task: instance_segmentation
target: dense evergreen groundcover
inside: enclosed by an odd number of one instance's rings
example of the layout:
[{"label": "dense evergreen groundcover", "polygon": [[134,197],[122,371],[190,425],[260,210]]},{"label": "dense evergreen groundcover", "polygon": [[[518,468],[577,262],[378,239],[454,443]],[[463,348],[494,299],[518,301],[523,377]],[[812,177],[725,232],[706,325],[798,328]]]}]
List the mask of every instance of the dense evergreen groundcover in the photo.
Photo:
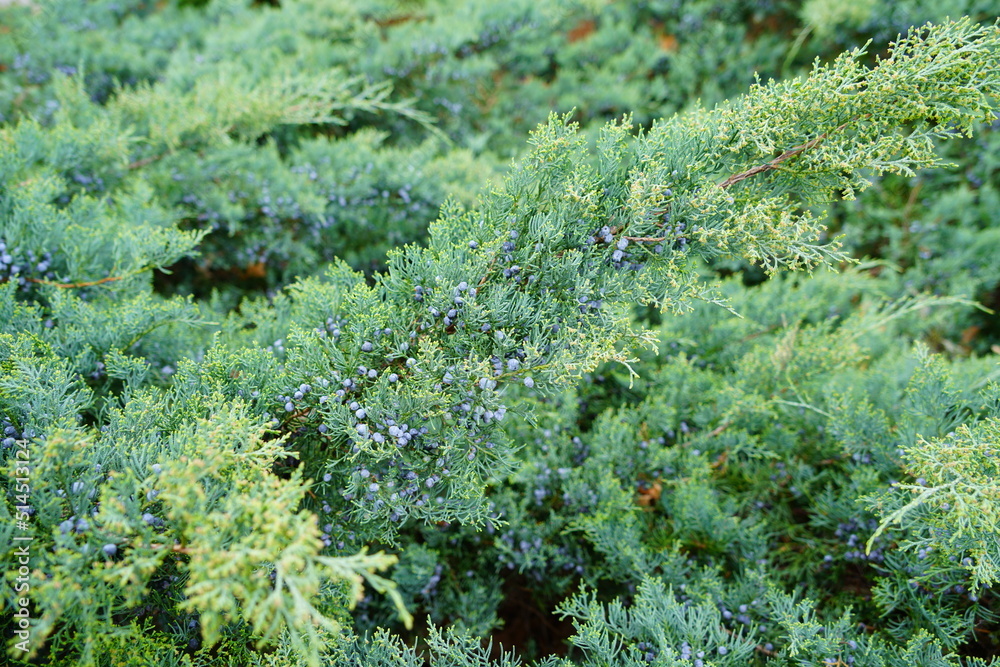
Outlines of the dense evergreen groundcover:
[{"label": "dense evergreen groundcover", "polygon": [[4,658],[33,665],[387,665],[984,666],[1000,656],[1000,205],[1000,33],[993,1],[836,1],[316,0],[280,3],[39,0],[0,8],[0,456],[5,493],[0,512]]}]

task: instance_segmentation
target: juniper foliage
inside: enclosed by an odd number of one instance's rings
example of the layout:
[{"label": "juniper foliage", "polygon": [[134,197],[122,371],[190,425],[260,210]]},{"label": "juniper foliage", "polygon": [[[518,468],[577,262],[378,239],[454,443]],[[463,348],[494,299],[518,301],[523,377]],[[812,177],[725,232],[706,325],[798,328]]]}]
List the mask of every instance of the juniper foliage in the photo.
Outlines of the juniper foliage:
[{"label": "juniper foliage", "polygon": [[[569,115],[553,115],[531,135],[527,153],[476,199],[472,185],[497,168],[491,157],[446,148],[462,131],[421,107],[422,94],[474,72],[497,54],[525,65],[534,33],[564,18],[548,4],[468,4],[464,30],[488,24],[486,36],[446,30],[446,52],[426,49],[425,72],[359,77],[353,57],[376,43],[396,10],[310,3],[270,9],[220,1],[203,7],[96,3],[3,9],[12,22],[1,52],[27,54],[2,82],[8,123],[0,127],[0,211],[3,256],[0,403],[7,496],[0,514],[3,544],[30,530],[30,639],[17,635],[16,599],[4,598],[8,655],[45,664],[353,664],[516,665],[520,659],[487,646],[499,623],[504,578],[516,572],[573,624],[571,657],[546,657],[541,664],[960,664],[959,648],[998,619],[995,454],[1000,391],[991,359],[944,361],[913,342],[941,323],[928,310],[968,307],[969,300],[947,295],[898,297],[900,286],[853,269],[795,281],[778,273],[848,260],[810,207],[863,192],[880,174],[908,175],[943,163],[937,146],[991,118],[1000,87],[999,28],[966,19],[913,29],[881,57],[857,48],[795,80],[758,82],[742,97],[638,127],[630,116],[584,133]],[[196,280],[163,284],[163,273],[194,267],[209,281],[234,273],[275,285],[310,272],[282,291],[235,304],[231,291],[201,301],[170,292],[198,292]],[[705,266],[726,262],[760,264],[773,279],[754,291],[706,278]],[[428,615],[417,649],[385,628],[412,625],[416,609]],[[655,327],[632,317],[637,303],[670,313]],[[13,549],[3,551],[3,570],[13,586],[20,566]],[[186,36],[193,24],[219,31],[203,44]],[[139,53],[127,47],[152,33],[158,39]],[[850,573],[871,595],[839,586]],[[118,37],[92,43],[75,33]],[[376,60],[401,54],[381,46]]]}]

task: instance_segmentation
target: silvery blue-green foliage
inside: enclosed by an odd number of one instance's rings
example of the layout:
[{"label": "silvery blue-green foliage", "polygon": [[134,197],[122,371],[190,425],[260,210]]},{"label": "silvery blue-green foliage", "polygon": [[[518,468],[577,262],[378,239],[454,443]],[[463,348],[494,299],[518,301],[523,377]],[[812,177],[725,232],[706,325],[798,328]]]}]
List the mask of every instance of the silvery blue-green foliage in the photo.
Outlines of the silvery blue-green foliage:
[{"label": "silvery blue-green foliage", "polygon": [[972,570],[974,586],[992,586],[997,582],[1000,569],[997,506],[997,464],[995,460],[998,440],[998,385],[994,383],[988,387],[987,405],[990,410],[988,418],[972,425],[963,424],[930,441],[918,436],[917,443],[903,448],[906,470],[915,483],[894,485],[894,491],[885,493],[886,499],[873,506],[886,518],[872,539],[888,525],[904,522],[917,533],[900,547],[931,555],[935,559],[961,559],[962,565]]},{"label": "silvery blue-green foliage", "polygon": [[[865,188],[870,172],[904,173],[941,163],[935,144],[991,115],[998,88],[997,28],[966,21],[916,29],[880,59],[856,50],[796,81],[756,84],[746,96],[639,128],[628,117],[588,133],[557,114],[531,136],[529,152],[473,203],[470,186],[490,163],[445,150],[418,88],[393,95],[386,79],[356,77],[351,63],[391,26],[422,22],[393,8],[303,3],[273,10],[229,2],[156,11],[97,3],[62,14],[18,8],[3,51],[79,49],[78,33],[102,32],[111,73],[143,30],[164,34],[124,87],[106,90],[74,71],[29,79],[22,66],[3,79],[15,121],[0,128],[4,286],[0,294],[2,457],[13,481],[23,451],[32,460],[30,494],[12,481],[0,516],[5,544],[23,520],[33,530],[31,659],[40,664],[489,664],[512,585],[532,588],[520,601],[577,618],[573,662],[836,661],[844,645],[895,665],[950,661],[965,639],[996,622],[989,526],[955,495],[958,525],[940,504],[906,506],[896,495],[916,472],[941,485],[984,481],[911,455],[922,439],[970,449],[995,417],[995,392],[978,395],[991,361],[943,362],[899,343],[933,335],[940,322],[924,311],[967,302],[948,296],[879,297],[905,288],[850,272],[801,282],[775,280],[753,293],[705,279],[705,261],[756,262],[770,274],[842,259],[807,206]],[[196,279],[152,283],[154,272],[188,268],[213,281],[238,267],[244,280],[312,273],[283,292],[232,307],[231,292],[202,303],[162,292],[200,291]],[[492,7],[468,4],[468,23],[532,36],[553,5]],[[393,248],[382,272],[367,277],[334,256],[366,265],[432,217],[445,192],[465,193],[443,206],[422,246]],[[654,330],[632,320],[634,304],[656,304],[676,314]],[[941,538],[942,521],[956,529],[944,558],[927,558],[926,540]],[[415,648],[383,628],[416,617]],[[864,495],[902,527],[884,527],[857,502]],[[398,559],[366,548],[392,548],[402,560],[391,581],[378,574]],[[798,603],[776,591],[798,586],[820,602]],[[643,345],[661,347],[660,361],[630,359]],[[443,59],[475,62],[457,40]],[[528,639],[519,651],[552,652]],[[573,23],[571,44],[591,28]],[[253,255],[261,238],[273,256]],[[624,365],[594,375],[608,359]],[[746,317],[732,320],[723,301]]]},{"label": "silvery blue-green foliage", "polygon": [[[0,76],[12,99],[5,115],[15,118],[28,112],[45,125],[70,123],[83,130],[94,116],[120,133],[116,153],[104,149],[61,155],[60,174],[71,191],[84,191],[99,197],[139,182],[188,229],[206,233],[198,261],[173,262],[175,279],[161,277],[161,284],[206,294],[223,282],[247,289],[279,286],[339,257],[366,271],[380,268],[387,248],[420,239],[447,194],[471,203],[474,190],[493,172],[493,162],[450,147],[427,113],[395,95],[388,79],[367,80],[349,68],[377,37],[353,3],[292,5],[284,9],[258,10],[237,2],[217,3],[205,9],[168,7],[149,16],[144,6],[52,2],[33,10],[7,10],[16,28],[0,38],[0,49],[11,54],[12,66]],[[359,133],[357,124],[381,115],[402,117],[409,139],[384,147],[389,134],[373,126]],[[100,144],[100,131],[88,133]]]},{"label": "silvery blue-green foliage", "polygon": [[[922,172],[913,177],[888,176],[874,180],[873,186],[854,201],[836,202],[831,210],[831,232],[845,234],[846,247],[853,255],[883,258],[906,269],[905,290],[931,290],[941,294],[963,294],[995,309],[999,304],[997,287],[1000,281],[993,258],[1000,251],[994,213],[998,204],[997,180],[1000,151],[1000,123],[995,119],[983,123],[974,138],[944,148],[942,155],[957,166],[951,169]],[[994,3],[975,0],[844,3],[814,0],[803,3],[799,13],[802,23],[799,34],[785,58],[789,73],[792,63],[811,57],[824,57],[827,48],[846,48],[868,38],[877,44],[905,30],[906,26],[950,16],[973,15],[985,21],[994,20],[997,14]],[[939,335],[949,348],[987,352],[996,332],[996,320],[986,312],[972,310],[958,316]]]},{"label": "silvery blue-green foliage", "polygon": [[[974,299],[995,310],[999,304],[997,287],[1000,281],[993,258],[1000,252],[1000,243],[994,213],[998,204],[997,176],[1000,172],[1000,124],[995,121],[983,124],[975,140],[957,151],[945,150],[943,156],[960,166],[956,169],[922,173],[913,178],[889,177],[879,180],[856,201],[837,204],[832,209],[832,228],[845,234],[846,246],[855,255],[879,256],[905,269],[905,279],[897,284],[903,290],[930,290],[940,294],[961,294]],[[995,343],[996,319],[987,311],[967,311],[942,330],[938,339],[952,350],[973,350],[983,354]]]},{"label": "silvery blue-green foliage", "polygon": [[[918,522],[878,532],[879,516],[865,510],[857,498],[895,483],[915,483],[899,452],[920,442],[917,433],[945,433],[955,422],[996,412],[985,378],[997,372],[990,358],[946,365],[920,347],[906,352],[906,339],[934,329],[943,318],[926,316],[930,307],[949,318],[960,301],[928,297],[893,303],[883,297],[894,286],[859,273],[824,273],[806,281],[772,281],[748,293],[732,280],[722,289],[743,319],[707,304],[663,324],[659,359],[646,361],[644,376],[630,385],[626,374],[612,372],[591,388],[536,404],[536,418],[546,428],[519,427],[515,439],[525,442],[519,474],[492,482],[493,511],[508,523],[487,527],[486,534],[455,525],[423,529],[419,548],[401,551],[400,572],[417,580],[402,591],[409,608],[426,610],[437,623],[456,622],[475,612],[453,603],[460,591],[500,585],[497,576],[529,584],[542,607],[564,598],[581,582],[604,595],[631,601],[648,576],[671,588],[678,604],[712,604],[732,633],[751,633],[760,659],[804,651],[780,599],[770,594],[768,582],[789,588],[804,585],[814,602],[802,607],[820,618],[844,616],[846,638],[810,648],[799,664],[817,664],[842,652],[860,659],[869,650],[894,665],[893,646],[923,631],[922,651],[952,650],[967,640],[974,627],[990,627],[998,613],[995,593],[976,578],[974,560],[895,549],[925,531]],[[986,520],[971,537],[990,544],[995,531]],[[646,638],[637,638],[617,650],[647,653]],[[588,615],[589,637],[609,631]],[[569,608],[593,609],[593,600],[586,595]],[[682,639],[656,645],[679,654]],[[847,641],[875,647],[858,653],[845,647]],[[609,399],[621,405],[594,412]]]},{"label": "silvery blue-green foliage", "polygon": [[667,665],[684,664],[697,660],[722,665],[745,665],[754,651],[754,643],[738,634],[727,633],[720,610],[710,602],[692,603],[688,600],[680,602],[674,592],[660,582],[646,579],[638,585],[633,602],[625,606],[619,600],[603,606],[593,596],[579,595],[559,607],[558,614],[573,617],[576,630],[571,642],[595,664],[643,665],[650,663]]},{"label": "silvery blue-green foliage", "polygon": [[[182,261],[171,275],[157,277],[161,290],[272,290],[296,276],[315,272],[316,262],[338,257],[367,272],[384,268],[384,255],[393,243],[420,240],[447,194],[472,204],[475,185],[493,175],[497,163],[523,151],[523,136],[552,111],[569,113],[592,134],[608,119],[631,113],[642,128],[699,100],[709,106],[743,91],[755,76],[789,76],[806,71],[816,55],[826,58],[871,38],[882,45],[911,26],[961,15],[990,20],[989,3],[961,2],[852,3],[852,12],[835,3],[691,1],[612,4],[561,0],[500,4],[468,0],[462,3],[287,3],[281,7],[248,7],[244,2],[227,2],[157,5],[155,12],[143,3],[42,3],[38,10],[16,9],[5,12],[13,30],[0,36],[0,97],[5,118],[28,113],[47,120],[63,103],[54,92],[64,75],[78,79],[96,103],[111,101],[116,84],[131,88],[157,82],[164,126],[174,125],[177,107],[215,108],[211,95],[260,98],[268,84],[291,93],[308,81],[323,88],[331,115],[320,126],[260,126],[261,136],[206,150],[195,141],[180,153],[168,154],[153,142],[136,148],[130,161],[182,213],[187,228],[211,231],[198,261]],[[857,205],[914,230],[901,234],[883,224],[861,226],[852,207],[834,219],[848,228],[851,247],[898,262],[923,257],[943,225],[932,220],[911,222],[925,210],[919,188],[890,178]],[[953,244],[950,221],[941,246],[957,253],[928,277],[937,284],[971,272],[967,290],[981,292],[996,283],[983,259],[994,247],[977,234]],[[964,194],[963,211],[991,211],[990,201],[976,202],[989,162],[970,157],[981,150],[970,140],[956,143],[954,153],[972,172],[973,192]],[[89,188],[100,187],[104,176],[83,170],[67,175]],[[366,133],[348,144],[332,141],[366,127],[389,132],[390,151],[381,134]],[[933,191],[955,188],[948,176],[930,175]],[[307,155],[294,150],[306,136],[316,141]],[[441,131],[455,143],[451,148],[438,142]],[[326,159],[343,166],[327,170]]]},{"label": "silvery blue-green foliage", "polygon": [[[978,77],[992,68],[989,49],[971,61],[942,43],[934,30],[924,38],[917,32],[889,59],[870,72],[851,56],[818,71],[806,84],[761,86],[731,105],[657,125],[633,141],[622,123],[607,126],[598,144],[595,168],[586,159],[585,144],[572,127],[555,118],[533,136],[534,151],[475,209],[447,208],[432,228],[428,248],[410,246],[390,254],[389,271],[373,286],[351,281],[341,270],[331,273],[325,299],[326,311],[313,312],[310,330],[289,330],[286,364],[293,380],[277,399],[280,421],[285,429],[318,430],[323,437],[304,438],[307,466],[350,482],[325,500],[335,513],[345,498],[356,518],[383,532],[404,519],[484,521],[488,513],[480,480],[508,464],[510,445],[500,424],[508,409],[506,393],[558,387],[608,358],[625,359],[613,346],[632,336],[626,305],[653,302],[665,308],[683,309],[692,298],[712,299],[711,288],[697,278],[697,260],[738,255],[774,268],[784,263],[799,266],[824,260],[831,248],[814,244],[818,222],[789,212],[791,203],[865,185],[856,172],[863,164],[887,172],[935,162],[929,137],[942,130],[915,124],[905,134],[876,136],[878,120],[923,118],[926,103],[901,104],[894,90],[913,84],[915,100],[922,100],[923,64],[909,80],[907,70],[923,60],[920,43],[936,54],[939,70]],[[965,108],[983,103],[991,85],[956,85],[946,95]],[[798,120],[820,110],[829,129],[807,142]],[[770,154],[775,143],[801,147],[759,168],[761,153]],[[937,112],[940,123],[963,122],[963,111]],[[755,131],[749,119],[758,114],[771,118],[766,132]],[[863,88],[856,99],[842,91],[846,86]],[[857,115],[867,104],[873,113]]]}]

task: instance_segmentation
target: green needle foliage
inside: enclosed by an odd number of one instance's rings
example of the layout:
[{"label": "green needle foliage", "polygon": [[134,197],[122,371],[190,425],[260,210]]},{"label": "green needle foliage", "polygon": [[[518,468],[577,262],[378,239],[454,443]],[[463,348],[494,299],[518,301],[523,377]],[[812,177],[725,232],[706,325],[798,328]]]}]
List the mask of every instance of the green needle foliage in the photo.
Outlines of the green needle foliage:
[{"label": "green needle foliage", "polygon": [[[50,665],[515,665],[536,657],[539,665],[972,665],[999,647],[997,450],[1000,397],[994,360],[935,357],[925,345],[974,304],[964,288],[919,294],[884,261],[856,268],[815,207],[864,197],[869,187],[947,164],[940,143],[967,140],[993,118],[1000,88],[1000,27],[966,18],[914,27],[876,56],[858,47],[795,78],[757,83],[715,106],[660,105],[668,119],[584,110],[553,114],[529,136],[527,151],[502,174],[499,165],[525,118],[500,122],[513,103],[505,75],[569,90],[583,85],[589,39],[615,45],[631,24],[673,54],[679,15],[667,7],[595,9],[586,3],[465,3],[455,17],[433,3],[167,4],[94,2],[3,8],[10,25],[0,35],[0,204],[0,455],[6,492],[0,519],[0,560],[8,588],[2,621],[9,659]],[[502,635],[511,604],[545,619],[546,632]],[[531,64],[538,35],[552,33],[566,50],[547,74]],[[693,3],[684,13],[719,31],[741,11]],[[612,51],[609,67],[636,75],[656,68],[630,47]],[[769,279],[754,290],[716,274],[750,265]],[[476,110],[460,120],[437,112],[466,104]],[[787,56],[815,48],[807,29]],[[802,15],[815,22],[824,8],[809,2]],[[864,23],[864,11],[836,21]]]}]

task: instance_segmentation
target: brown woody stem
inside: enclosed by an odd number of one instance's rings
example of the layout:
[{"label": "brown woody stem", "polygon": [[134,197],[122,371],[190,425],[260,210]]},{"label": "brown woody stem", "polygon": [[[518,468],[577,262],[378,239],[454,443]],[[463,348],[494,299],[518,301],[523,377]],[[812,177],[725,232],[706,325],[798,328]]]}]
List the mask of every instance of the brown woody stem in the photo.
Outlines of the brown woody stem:
[{"label": "brown woody stem", "polygon": [[766,171],[777,169],[785,161],[817,146],[832,133],[844,129],[847,125],[860,119],[860,116],[842,124],[833,130],[821,134],[813,139],[787,151],[767,163],[753,167],[745,171],[731,176],[719,184],[719,187],[724,189],[736,183]]},{"label": "brown woody stem", "polygon": [[70,283],[59,283],[33,278],[26,278],[28,282],[56,287],[66,289],[88,287],[116,281],[123,279],[126,276],[110,276],[105,278],[90,282]]}]

